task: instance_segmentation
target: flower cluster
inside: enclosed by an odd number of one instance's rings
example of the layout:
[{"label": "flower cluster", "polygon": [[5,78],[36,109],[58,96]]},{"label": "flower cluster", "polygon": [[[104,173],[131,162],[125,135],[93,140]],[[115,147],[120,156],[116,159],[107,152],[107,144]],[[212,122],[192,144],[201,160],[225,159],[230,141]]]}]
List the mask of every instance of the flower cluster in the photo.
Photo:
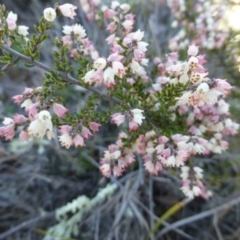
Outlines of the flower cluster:
[{"label": "flower cluster", "polygon": [[29,34],[28,31],[29,27],[28,27],[24,25],[17,25],[17,21],[18,17],[17,14],[16,14],[11,11],[10,11],[7,16],[5,20],[3,21],[0,20],[0,24],[4,29],[4,25],[6,24],[8,29],[10,32],[10,34],[16,32],[18,34],[23,36],[27,40],[29,40],[25,37]]},{"label": "flower cluster", "polygon": [[[116,85],[115,77],[122,79],[130,69],[133,75],[141,76],[143,78],[147,78],[145,69],[144,68],[148,63],[148,59],[145,58],[145,53],[147,50],[147,45],[149,44],[143,41],[142,40],[144,36],[144,32],[140,31],[132,32],[134,21],[134,14],[127,14],[131,7],[127,4],[120,4],[116,1],[112,1],[111,8],[106,7],[102,8],[104,15],[105,20],[110,22],[107,25],[106,29],[110,31],[111,34],[106,40],[110,46],[112,54],[109,55],[108,58],[100,58],[96,59],[93,65],[93,69],[86,73],[83,79],[86,83],[90,84],[94,83],[99,86],[102,82],[108,89]],[[133,81],[129,77],[129,82]]]},{"label": "flower cluster", "polygon": [[59,136],[59,140],[62,146],[63,146],[68,149],[71,145],[74,145],[75,147],[82,146],[80,147],[85,146],[84,141],[85,139],[86,141],[89,137],[93,136],[90,130],[89,130],[89,127],[93,132],[95,132],[99,131],[100,124],[99,124],[95,122],[89,122],[88,124],[88,128],[86,127],[81,123],[80,123],[75,127],[70,126],[68,125],[64,125],[60,126],[60,130],[59,131],[61,135]]},{"label": "flower cluster", "polygon": [[143,119],[145,119],[145,118],[142,113],[143,111],[144,110],[137,109],[133,109],[124,114],[118,113],[114,113],[116,114],[111,115],[111,120],[118,126],[122,124],[125,121],[126,115],[129,121],[129,127],[130,131],[136,131],[142,123]]},{"label": "flower cluster", "polygon": [[[221,153],[228,148],[228,143],[224,137],[237,134],[239,127],[231,118],[228,105],[225,100],[233,88],[226,79],[210,78],[205,66],[206,60],[204,56],[199,54],[199,42],[208,42],[207,48],[219,48],[224,41],[224,37],[215,32],[216,26],[211,24],[214,18],[203,10],[209,6],[205,3],[201,7],[198,3],[195,9],[200,18],[190,25],[186,22],[185,26],[191,30],[202,31],[194,35],[193,44],[186,42],[180,44],[180,48],[188,47],[186,60],[180,60],[177,52],[166,54],[164,59],[156,58],[151,65],[146,55],[148,43],[143,41],[144,32],[140,30],[134,31],[135,16],[130,12],[130,5],[112,1],[110,7],[100,5],[100,0],[80,0],[83,9],[87,14],[88,20],[93,19],[94,15],[98,10],[98,18],[104,22],[110,34],[106,41],[109,47],[109,54],[100,57],[92,42],[88,39],[84,27],[77,23],[63,26],[63,35],[61,40],[57,39],[55,43],[59,51],[54,52],[54,60],[57,70],[50,69],[45,76],[43,86],[33,89],[28,87],[20,94],[13,97],[14,102],[25,110],[25,115],[16,114],[13,118],[5,118],[0,129],[0,136],[10,141],[20,129],[19,139],[26,142],[29,138],[42,138],[46,136],[51,139],[58,135],[60,145],[68,149],[72,146],[77,147],[84,147],[88,139],[94,136],[101,125],[109,120],[122,130],[115,144],[110,144],[100,161],[100,170],[104,176],[121,176],[128,166],[134,163],[136,155],[141,156],[144,162],[144,167],[150,174],[157,175],[167,168],[181,168],[182,192],[189,198],[200,196],[207,198],[212,194],[204,187],[203,170],[194,165],[194,156]],[[68,3],[62,5],[45,9],[40,24],[36,29],[40,33],[40,37],[32,37],[29,49],[25,49],[31,57],[31,63],[35,64],[35,52],[31,49],[40,49],[40,44],[46,36],[45,29],[50,30],[57,16],[64,15],[72,20],[76,15],[76,6]],[[62,104],[64,100],[58,95],[58,91],[72,84],[80,85],[94,93],[86,96],[86,102],[79,112],[67,108]],[[176,18],[182,20],[187,9],[183,1],[172,1],[172,7],[176,14]],[[14,30],[21,28],[16,26],[17,16],[10,11],[6,19],[8,30],[15,34],[21,34]],[[109,111],[102,106],[102,99],[114,102],[109,107]],[[3,39],[4,50],[8,50],[11,54],[16,52]],[[170,44],[172,49],[179,50],[172,44],[183,40],[183,36],[172,40]],[[22,35],[26,36],[27,29],[22,27]],[[54,125],[58,130],[59,134],[54,133]],[[37,62],[37,66],[42,67],[42,63]],[[29,58],[22,58],[29,63]],[[218,44],[211,44],[217,40]],[[43,67],[46,72],[48,67]],[[76,66],[77,71],[72,66]]]},{"label": "flower cluster", "polygon": [[86,15],[86,16],[89,21],[93,20],[96,15],[97,17],[96,11],[97,13],[97,9],[101,2],[101,0],[80,0],[80,2],[82,9]]},{"label": "flower cluster", "polygon": [[[177,27],[179,22],[181,24],[181,28],[177,34],[171,39],[169,43],[169,47],[172,51],[176,51],[180,49],[185,49],[189,45],[193,43],[207,49],[217,49],[221,48],[229,34],[229,33],[225,31],[220,28],[220,22],[225,13],[227,6],[223,2],[214,4],[210,1],[206,1],[202,0],[195,1],[175,0],[177,1],[167,0],[168,4],[170,8],[175,19],[172,24],[173,29]],[[189,8],[191,8],[191,16],[189,13]],[[189,36],[193,36],[190,39]]]},{"label": "flower cluster", "polygon": [[78,24],[75,24],[70,26],[68,25],[63,26],[63,33],[66,35],[62,37],[63,44],[67,46],[71,53],[70,56],[74,58],[83,54],[85,56],[90,56],[90,58],[94,60],[98,58],[100,56],[92,43],[86,36],[86,32],[82,25]]},{"label": "flower cluster", "polygon": [[126,133],[122,132],[119,134],[119,138],[116,144],[112,144],[108,146],[108,150],[104,151],[104,156],[101,160],[101,165],[100,169],[103,175],[104,175],[108,177],[112,174],[115,176],[121,176],[122,174],[128,166],[135,162],[135,156],[133,152],[133,149],[127,148],[123,148],[124,144],[123,141],[125,141],[128,137]]}]

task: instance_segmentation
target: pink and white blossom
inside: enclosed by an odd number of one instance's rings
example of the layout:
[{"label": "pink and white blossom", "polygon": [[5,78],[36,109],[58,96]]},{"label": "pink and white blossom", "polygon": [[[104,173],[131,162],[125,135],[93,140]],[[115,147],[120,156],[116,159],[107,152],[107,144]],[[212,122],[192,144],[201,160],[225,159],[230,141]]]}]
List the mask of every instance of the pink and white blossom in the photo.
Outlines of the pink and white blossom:
[{"label": "pink and white blossom", "polygon": [[68,3],[58,6],[58,8],[61,12],[63,16],[68,17],[72,19],[74,19],[74,18],[76,15],[75,11],[77,8],[77,7],[71,4]]},{"label": "pink and white blossom", "polygon": [[55,102],[52,106],[53,106],[53,110],[55,113],[60,119],[63,118],[63,117],[69,110],[66,108],[61,104]]}]

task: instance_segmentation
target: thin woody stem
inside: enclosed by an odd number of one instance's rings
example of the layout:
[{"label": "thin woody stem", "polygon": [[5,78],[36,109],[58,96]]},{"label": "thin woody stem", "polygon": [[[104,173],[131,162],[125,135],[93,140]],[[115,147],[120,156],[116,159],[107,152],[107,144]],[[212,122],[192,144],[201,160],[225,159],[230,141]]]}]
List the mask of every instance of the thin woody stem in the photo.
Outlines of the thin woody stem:
[{"label": "thin woody stem", "polygon": [[104,98],[112,101],[118,104],[122,104],[122,102],[121,100],[107,94],[103,93],[99,90],[94,87],[90,86],[86,87],[81,86],[80,82],[76,79],[69,75],[67,75],[49,67],[42,63],[42,62],[34,60],[30,57],[26,56],[11,48],[4,44],[0,47],[4,50],[12,54],[22,60],[28,63],[32,64],[41,69],[47,72],[53,72],[60,77],[66,80],[69,84],[78,85],[96,94],[101,98]]}]

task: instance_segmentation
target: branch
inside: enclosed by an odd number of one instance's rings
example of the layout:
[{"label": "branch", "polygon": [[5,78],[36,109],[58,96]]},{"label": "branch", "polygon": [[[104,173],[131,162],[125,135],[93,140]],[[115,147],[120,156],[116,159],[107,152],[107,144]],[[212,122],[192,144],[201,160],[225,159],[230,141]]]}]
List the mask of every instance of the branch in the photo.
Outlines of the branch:
[{"label": "branch", "polygon": [[[70,76],[51,68],[39,61],[34,60],[30,57],[26,56],[11,48],[4,44],[3,44],[1,48],[6,51],[10,53],[16,57],[30,64],[32,64],[41,69],[45,71],[50,73],[52,71],[57,75],[62,78],[66,80],[69,84],[78,85],[82,87],[82,86],[81,85],[79,81],[71,76]],[[94,87],[90,86],[86,87],[83,87],[83,88],[87,89],[92,92],[96,94],[101,98],[104,98],[112,101],[118,104],[121,104],[122,102],[121,100],[107,94],[103,93],[99,90]]]}]

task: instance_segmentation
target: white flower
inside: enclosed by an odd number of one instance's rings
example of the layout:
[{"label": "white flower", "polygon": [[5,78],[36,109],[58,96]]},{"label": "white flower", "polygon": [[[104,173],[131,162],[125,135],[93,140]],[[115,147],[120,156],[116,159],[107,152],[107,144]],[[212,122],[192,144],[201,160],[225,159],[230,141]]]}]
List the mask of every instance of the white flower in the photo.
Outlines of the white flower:
[{"label": "white flower", "polygon": [[108,67],[104,72],[103,79],[104,77],[104,82],[107,83],[114,83],[114,74],[115,76],[113,69],[110,67]]},{"label": "white flower", "polygon": [[131,8],[130,5],[125,3],[126,4],[121,4],[120,7],[123,11],[125,13],[127,13],[130,9]]},{"label": "white flower", "polygon": [[130,65],[130,67],[133,72],[134,73],[140,76],[142,75],[146,75],[146,73],[144,69],[137,61],[133,60],[132,61]]},{"label": "white flower", "polygon": [[176,164],[176,160],[175,156],[171,155],[167,160],[166,165],[168,166],[172,166],[173,168]]},{"label": "white flower", "polygon": [[14,123],[13,119],[5,117],[4,116],[4,121],[2,123],[5,125],[9,125]]},{"label": "white flower", "polygon": [[189,148],[189,143],[188,143],[185,141],[181,141],[177,142],[178,149],[181,150],[187,150],[188,152]]},{"label": "white flower", "polygon": [[199,180],[203,178],[203,169],[202,169],[198,167],[193,167],[193,169],[195,173],[195,177]]},{"label": "white flower", "polygon": [[183,166],[182,168],[181,166],[181,172],[180,177],[183,179],[188,179],[189,175],[189,170],[191,169],[187,166]]},{"label": "white flower", "polygon": [[33,137],[43,138],[44,134],[45,136],[44,126],[40,120],[39,119],[35,119],[35,120],[31,122],[28,128],[28,134]]},{"label": "white flower", "polygon": [[94,61],[93,67],[96,69],[102,70],[106,67],[107,63],[106,59],[102,58],[98,58],[98,59]]},{"label": "white flower", "polygon": [[10,19],[14,21],[15,23],[17,20],[17,14],[14,14],[11,10],[8,14],[7,19]]},{"label": "white flower", "polygon": [[40,112],[39,113],[36,119],[31,122],[28,128],[28,134],[33,137],[43,138],[46,133],[49,140],[54,137],[53,129],[53,125],[51,120],[51,116],[49,112],[45,110],[44,110]]},{"label": "white flower", "polygon": [[200,154],[204,152],[205,150],[204,146],[201,145],[197,143],[196,143],[191,147],[189,148],[191,149],[193,154],[197,154],[196,153]]},{"label": "white flower", "polygon": [[112,1],[111,6],[112,9],[114,10],[121,5],[120,4],[118,1]]},{"label": "white flower", "polygon": [[209,90],[207,94],[207,98],[206,100],[212,103],[216,103],[218,100],[218,98],[221,94],[222,96],[221,92],[218,91],[213,88]]},{"label": "white flower", "polygon": [[99,55],[97,50],[92,50],[90,53],[92,59],[95,60],[100,57],[99,56]]},{"label": "white flower", "polygon": [[149,63],[149,59],[145,58],[143,58],[141,62],[141,63],[143,66],[147,66]]},{"label": "white flower", "polygon": [[201,193],[201,189],[197,186],[195,185],[190,188],[190,186],[188,185],[184,186],[182,186],[181,189],[182,191],[188,198],[193,199],[195,195],[196,196],[199,196]]},{"label": "white flower", "polygon": [[27,108],[34,103],[32,101],[31,99],[28,99],[24,100],[24,101],[21,105],[22,108]]},{"label": "white flower", "polygon": [[122,78],[125,74],[125,69],[124,65],[120,62],[116,61],[113,61],[112,66],[115,76],[116,75],[120,78]]},{"label": "white flower", "polygon": [[178,103],[176,104],[181,105],[185,105],[189,104],[189,98],[191,97],[192,93],[191,91],[186,91],[186,93],[185,91],[181,97],[177,98],[178,99]]},{"label": "white flower", "polygon": [[46,110],[42,110],[44,111],[39,112],[38,117],[38,119],[42,122],[46,121],[51,120],[51,116],[49,112]]},{"label": "white flower", "polygon": [[137,43],[137,48],[143,52],[146,52],[147,50],[148,43],[141,41]]},{"label": "white flower", "polygon": [[112,160],[117,159],[121,156],[121,151],[119,150],[114,151],[116,152],[111,153],[111,159],[114,159]]},{"label": "white flower", "polygon": [[67,35],[72,35],[70,34],[74,31],[73,30],[72,26],[65,25],[64,27],[63,25],[63,31],[62,32]]},{"label": "white flower", "polygon": [[53,22],[55,19],[57,15],[56,16],[56,11],[52,8],[47,8],[43,11],[43,15],[45,19],[46,20],[50,22]]},{"label": "white flower", "polygon": [[135,32],[133,36],[133,39],[137,41],[141,41],[144,36],[144,32],[139,30]]},{"label": "white flower", "polygon": [[204,94],[208,92],[209,90],[209,85],[205,82],[201,83],[197,88],[196,91],[201,94]]},{"label": "white flower", "polygon": [[86,36],[86,32],[82,25],[78,24],[75,24],[73,27],[73,31],[75,35],[81,38],[84,38]]},{"label": "white flower", "polygon": [[138,109],[133,109],[134,110],[131,110],[132,115],[133,113],[133,121],[140,125],[142,124],[142,120],[145,119],[145,118],[142,113],[145,111]]},{"label": "white flower", "polygon": [[83,80],[87,83],[92,83],[92,77],[94,76],[95,70],[94,69],[89,71],[88,71],[83,78]]},{"label": "white flower", "polygon": [[73,140],[72,142],[72,137],[67,133],[65,134],[64,134],[60,136],[59,137],[59,141],[61,145],[62,146],[67,148],[68,150],[69,148],[72,144]]},{"label": "white flower", "polygon": [[219,132],[223,130],[224,128],[223,122],[219,121],[221,122],[219,122],[215,124],[214,124],[210,122],[208,122],[208,130],[216,132]]},{"label": "white flower", "polygon": [[133,21],[129,20],[125,20],[122,24],[123,27],[127,30],[131,28],[133,24]]},{"label": "white flower", "polygon": [[193,186],[192,190],[195,196],[199,196],[201,192],[201,189],[197,186]]},{"label": "white flower", "polygon": [[117,150],[113,152],[112,153],[107,150],[105,151],[104,152],[104,159],[108,159],[113,160],[118,159],[121,155],[121,151],[119,150]]},{"label": "white flower", "polygon": [[189,189],[191,188],[187,185],[185,186],[183,186],[180,188],[184,194],[185,195],[189,198],[192,199],[194,198],[194,194],[192,190],[193,189]]},{"label": "white flower", "polygon": [[23,25],[19,25],[17,30],[18,34],[25,36],[27,36],[29,34],[28,31],[29,27]]}]

